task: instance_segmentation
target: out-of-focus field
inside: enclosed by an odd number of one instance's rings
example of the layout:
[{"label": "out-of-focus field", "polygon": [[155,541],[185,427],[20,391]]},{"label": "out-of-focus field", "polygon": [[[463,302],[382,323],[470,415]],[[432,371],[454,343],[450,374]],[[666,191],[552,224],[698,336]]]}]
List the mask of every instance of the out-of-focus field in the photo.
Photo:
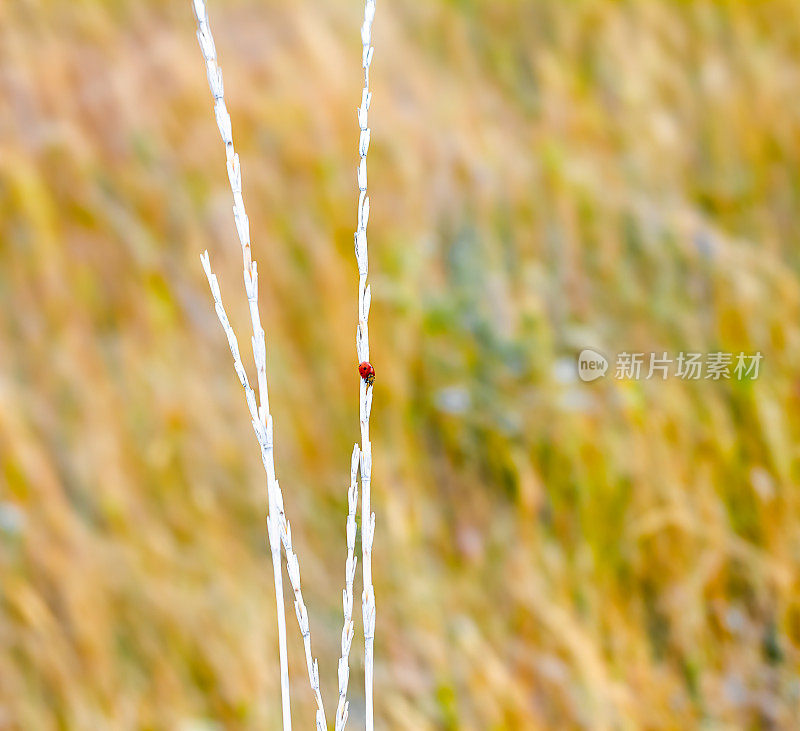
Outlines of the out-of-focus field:
[{"label": "out-of-focus field", "polygon": [[[379,0],[374,37],[370,223],[372,360],[377,370],[373,424],[377,626],[376,711],[380,729],[791,729],[800,726],[800,93],[800,2]],[[265,537],[265,483],[255,440],[198,259],[208,247],[245,353],[248,322],[224,162],[189,2],[12,0],[0,3],[0,728],[26,731],[274,729],[280,720],[273,588]],[[355,221],[360,2],[212,0],[210,7],[260,270],[278,470],[295,536],[329,719],[334,716],[345,550],[346,486],[357,422]],[[758,381],[576,381],[564,366],[586,345],[606,351],[761,351],[765,356]],[[314,710],[291,604],[287,616],[296,728],[312,728]],[[350,729],[363,722],[363,647],[357,610]]]}]

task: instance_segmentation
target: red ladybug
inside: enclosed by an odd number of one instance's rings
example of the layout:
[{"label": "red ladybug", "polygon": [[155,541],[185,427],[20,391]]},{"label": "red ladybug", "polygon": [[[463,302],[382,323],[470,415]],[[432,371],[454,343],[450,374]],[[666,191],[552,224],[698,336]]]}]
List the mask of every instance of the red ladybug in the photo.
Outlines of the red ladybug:
[{"label": "red ladybug", "polygon": [[359,373],[362,378],[367,384],[371,386],[374,382],[375,376],[375,369],[369,362],[365,361],[360,363],[358,367]]}]

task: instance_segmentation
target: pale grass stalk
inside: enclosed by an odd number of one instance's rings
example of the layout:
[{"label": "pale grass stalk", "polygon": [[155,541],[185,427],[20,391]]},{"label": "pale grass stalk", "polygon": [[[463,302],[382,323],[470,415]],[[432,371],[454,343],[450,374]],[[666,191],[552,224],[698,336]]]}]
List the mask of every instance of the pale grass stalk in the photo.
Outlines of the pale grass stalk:
[{"label": "pale grass stalk", "polygon": [[259,443],[263,464],[268,476],[269,512],[267,520],[268,534],[272,558],[278,628],[283,720],[284,731],[291,730],[291,713],[289,691],[288,662],[286,646],[285,613],[283,595],[283,587],[280,560],[280,528],[276,525],[274,491],[270,486],[270,473],[274,474],[272,438],[272,420],[269,416],[265,425],[257,407],[255,393],[251,387],[239,353],[238,341],[229,321],[223,305],[216,275],[212,272],[208,254],[206,250],[201,257],[202,264],[209,283],[217,315],[227,338],[234,362],[234,369],[245,391],[245,396],[255,434]]},{"label": "pale grass stalk", "polygon": [[[367,155],[370,138],[370,130],[368,126],[368,112],[371,100],[369,88],[369,71],[374,49],[371,45],[371,34],[376,5],[375,0],[366,0],[361,34],[364,81],[361,103],[357,113],[360,131],[359,146],[360,161],[357,175],[359,192],[357,229],[355,233],[355,252],[359,274],[359,320],[356,339],[358,362],[369,361],[368,318],[371,300],[371,292],[367,281],[368,271],[367,226],[369,214],[369,199],[367,195]],[[366,731],[373,731],[373,685],[374,637],[376,618],[376,609],[372,575],[372,549],[376,515],[371,510],[371,499],[370,486],[372,458],[369,428],[373,389],[371,385],[361,378],[359,394],[361,438],[360,463],[362,502],[362,561],[363,583],[362,606],[365,643],[365,681]]]},{"label": "pale grass stalk", "polygon": [[234,359],[234,366],[243,386],[255,433],[258,440],[267,477],[269,510],[267,524],[272,557],[277,609],[283,719],[284,730],[292,729],[282,581],[280,566],[280,541],[284,545],[288,574],[295,596],[295,610],[303,639],[309,680],[317,702],[316,725],[318,731],[325,731],[327,727],[319,682],[318,664],[312,657],[308,616],[302,595],[298,560],[292,546],[290,526],[285,516],[281,490],[275,474],[273,443],[273,422],[270,414],[267,384],[265,335],[261,323],[258,305],[258,276],[256,263],[251,257],[249,222],[243,203],[239,157],[234,150],[230,117],[225,104],[222,73],[217,63],[214,43],[205,6],[203,0],[192,0],[198,25],[197,38],[205,60],[209,85],[214,101],[215,118],[226,150],[228,176],[234,200],[233,212],[243,257],[245,289],[248,301],[253,334],[251,340],[258,381],[260,405],[256,407],[255,395],[250,387],[239,355],[238,344],[223,307],[217,280],[211,269],[207,251],[201,259],[214,297],[216,311],[227,337]]},{"label": "pale grass stalk", "polygon": [[359,445],[355,444],[351,459],[351,467],[350,486],[348,492],[348,514],[346,526],[347,548],[347,555],[345,573],[345,588],[343,592],[343,625],[341,641],[341,655],[338,666],[339,696],[339,701],[337,709],[335,730],[340,731],[344,729],[348,715],[349,704],[346,699],[349,676],[349,655],[354,635],[354,622],[352,618],[353,602],[353,588],[357,559],[355,555],[356,532],[357,528],[356,519],[358,500],[358,471],[360,454]]}]

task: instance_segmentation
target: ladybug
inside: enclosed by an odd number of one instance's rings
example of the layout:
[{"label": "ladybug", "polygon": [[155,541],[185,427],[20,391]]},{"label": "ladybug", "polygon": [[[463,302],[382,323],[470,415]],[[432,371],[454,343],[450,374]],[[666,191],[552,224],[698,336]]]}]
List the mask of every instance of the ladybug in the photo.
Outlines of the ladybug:
[{"label": "ladybug", "polygon": [[374,382],[375,376],[375,370],[371,363],[364,361],[359,364],[358,369],[359,373],[362,378],[368,385],[372,386]]}]

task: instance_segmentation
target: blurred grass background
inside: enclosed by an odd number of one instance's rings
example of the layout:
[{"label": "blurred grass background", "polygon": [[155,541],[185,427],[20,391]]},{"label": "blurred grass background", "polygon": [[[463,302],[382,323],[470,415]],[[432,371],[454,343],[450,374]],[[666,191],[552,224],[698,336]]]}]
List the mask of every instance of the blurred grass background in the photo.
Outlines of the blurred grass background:
[{"label": "blurred grass background", "polygon": [[[385,729],[558,729],[797,728],[800,723],[800,461],[800,216],[800,5],[795,1],[540,0],[379,2],[374,38],[370,245],[373,292],[375,576],[377,602],[376,713]],[[199,252],[208,247],[235,327],[249,328],[224,164],[189,2],[13,0],[0,8],[0,729],[277,729],[280,716],[272,578],[265,542],[265,483],[248,417],[199,264]],[[261,279],[278,468],[298,552],[330,719],[335,706],[349,453],[358,436],[355,362],[356,274],[353,253],[361,5],[357,2],[217,0],[209,8],[226,86]],[[581,382],[563,376],[583,346],[606,351],[762,351],[764,360],[758,382]],[[314,713],[295,622],[288,616],[296,727],[311,728]],[[364,712],[360,619],[351,660],[351,729]]]}]

